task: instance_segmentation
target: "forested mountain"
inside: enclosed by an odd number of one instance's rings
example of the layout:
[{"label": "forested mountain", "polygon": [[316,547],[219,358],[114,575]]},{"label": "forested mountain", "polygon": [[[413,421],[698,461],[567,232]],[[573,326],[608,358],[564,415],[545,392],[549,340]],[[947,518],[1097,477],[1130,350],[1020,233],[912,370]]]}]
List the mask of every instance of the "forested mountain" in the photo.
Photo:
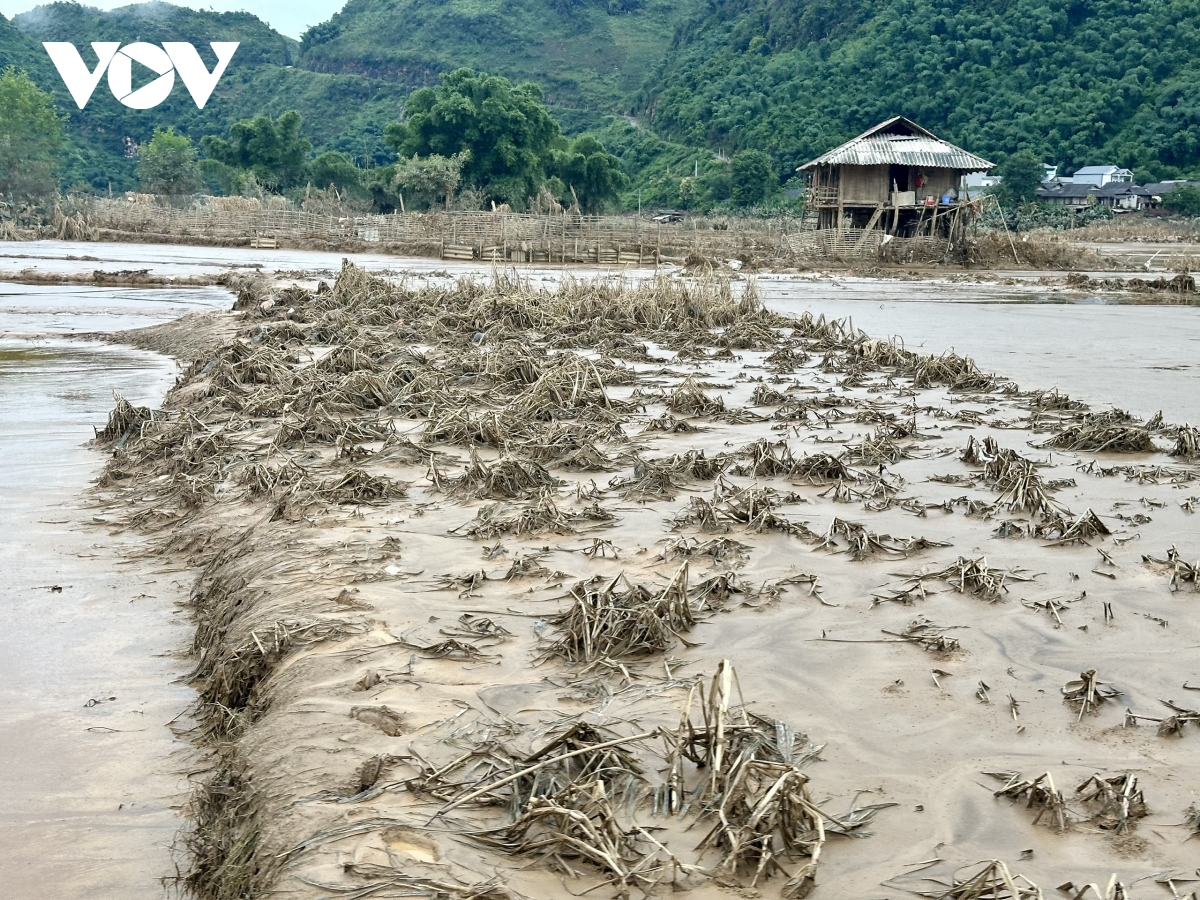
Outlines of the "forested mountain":
[{"label": "forested mountain", "polygon": [[[652,65],[658,63],[671,43],[674,27],[695,0],[355,0],[329,21],[308,30],[301,44],[281,35],[249,13],[213,13],[151,2],[105,12],[73,3],[53,3],[0,22],[0,70],[11,64],[27,70],[42,89],[52,92],[60,111],[69,115],[72,155],[64,181],[124,189],[132,176],[133,162],[123,157],[124,139],[147,140],[156,124],[169,123],[192,138],[225,131],[235,121],[260,114],[275,116],[294,108],[304,116],[306,135],[318,150],[340,150],[362,165],[382,164],[392,157],[383,140],[384,127],[399,117],[406,97],[416,88],[437,83],[439,74],[465,66],[539,84],[556,119],[572,134],[603,125],[607,116],[626,109]],[[78,111],[40,44],[48,40],[72,41],[91,65],[90,41],[190,40],[211,67],[208,40],[239,40],[242,44],[203,112],[197,109],[181,86],[153,111],[127,110],[110,95],[102,81],[85,110]]]},{"label": "forested mountain", "polygon": [[1115,163],[1160,176],[1196,171],[1200,158],[1200,8],[1198,0],[708,0],[681,31],[669,55],[650,77],[638,102],[657,132],[677,140],[731,150],[749,146],[772,151],[785,171],[889,116],[901,113],[991,159],[1026,147],[1069,169],[1092,163]]},{"label": "forested mountain", "polygon": [[[50,91],[60,112],[68,117],[67,135],[70,152],[63,177],[67,185],[83,182],[102,189],[112,182],[120,191],[131,184],[133,161],[125,158],[126,137],[142,143],[158,125],[172,124],[186,132],[218,131],[244,116],[255,114],[278,95],[302,94],[303,86],[285,74],[299,50],[299,43],[278,33],[249,13],[200,12],[159,2],[123,7],[108,13],[86,6],[61,2],[39,7],[0,24],[0,68],[13,65],[26,70],[42,90]],[[102,78],[85,109],[78,109],[42,46],[42,41],[71,41],[91,67],[96,64],[91,41],[139,41],[158,43],[165,41],[192,41],[210,68],[215,63],[208,41],[239,41],[241,46],[205,109],[200,111],[178,82],[167,100],[152,110],[128,109],[115,100]],[[290,83],[282,89],[281,78]]]},{"label": "forested mountain", "polygon": [[694,8],[694,0],[351,0],[340,13],[304,34],[299,65],[317,72],[361,74],[414,88],[434,84],[439,73],[465,66],[539,84],[554,115],[569,131],[596,125],[606,114],[624,110],[653,65],[657,64],[670,46],[675,27]]},{"label": "forested mountain", "polygon": [[[460,65],[537,83],[567,134],[593,130],[620,156],[632,180],[627,199],[633,203],[640,189],[651,203],[683,202],[701,186],[717,199],[728,156],[746,147],[769,152],[782,179],[804,161],[891,115],[903,114],[993,160],[1025,147],[1070,171],[1083,164],[1114,162],[1156,178],[1200,172],[1200,0],[351,0],[343,10],[293,42],[249,14],[191,11],[156,1],[106,12],[59,2],[0,22],[0,65],[24,68],[70,118],[71,159],[64,182],[131,187],[133,163],[122,156],[126,138],[143,142],[158,124],[170,123],[193,138],[225,132],[235,120],[297,109],[316,151],[339,149],[363,166],[391,160],[383,128],[400,116],[407,95]],[[103,81],[85,112],[76,109],[39,42],[68,39],[81,47],[100,40],[189,40],[212,62],[207,40],[239,40],[242,45],[205,110],[197,110],[181,86],[153,111],[130,111],[111,98]]]}]

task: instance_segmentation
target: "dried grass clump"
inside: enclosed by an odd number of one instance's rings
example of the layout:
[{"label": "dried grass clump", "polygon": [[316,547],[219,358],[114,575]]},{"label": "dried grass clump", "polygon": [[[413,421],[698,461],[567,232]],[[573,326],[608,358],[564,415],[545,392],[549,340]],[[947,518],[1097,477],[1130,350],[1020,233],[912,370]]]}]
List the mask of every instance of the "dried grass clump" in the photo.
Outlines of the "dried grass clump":
[{"label": "dried grass clump", "polygon": [[1044,521],[1031,527],[1032,536],[1052,540],[1054,545],[1062,546],[1074,544],[1087,544],[1091,538],[1111,536],[1111,532],[1097,514],[1090,509],[1073,518],[1055,513],[1046,515]]},{"label": "dried grass clump", "polygon": [[244,392],[253,386],[272,385],[282,389],[291,388],[294,378],[293,366],[297,363],[295,358],[285,352],[265,346],[255,346],[240,340],[233,343],[219,355],[217,363],[208,377],[215,388],[238,392]]},{"label": "dried grass clump", "polygon": [[751,405],[758,406],[779,405],[785,403],[788,399],[787,395],[763,384],[758,384],[752,393],[751,400]]},{"label": "dried grass clump", "polygon": [[237,757],[227,757],[220,762],[215,772],[193,792],[187,806],[190,823],[180,839],[181,868],[173,881],[190,896],[210,900],[238,900],[245,898],[265,896],[273,889],[283,858],[265,847],[260,824],[262,813],[260,798],[252,777],[244,764]]},{"label": "dried grass clump", "polygon": [[[276,621],[267,626],[248,631],[240,643],[234,643],[228,635],[212,634],[193,675],[199,685],[196,707],[203,735],[209,740],[222,741],[235,738],[269,706],[269,697],[258,690],[285,658],[300,648],[351,633],[355,629],[344,621],[321,619],[288,619]],[[243,611],[232,610],[211,619],[226,618],[231,622]],[[230,599],[241,597],[238,592],[232,592]]]},{"label": "dried grass clump", "polygon": [[1161,559],[1148,555],[1142,555],[1143,562],[1166,569],[1171,574],[1170,591],[1179,592],[1185,584],[1191,583],[1193,591],[1200,590],[1200,561],[1189,563],[1182,557],[1173,545],[1168,551],[1166,559]]},{"label": "dried grass clump", "polygon": [[793,335],[808,339],[814,343],[817,348],[822,350],[850,344],[855,340],[865,336],[862,332],[855,329],[849,318],[837,319],[827,319],[823,312],[815,318],[809,310],[789,323],[793,328]]},{"label": "dried grass clump", "polygon": [[688,376],[676,386],[669,396],[667,402],[667,408],[672,412],[687,415],[696,415],[711,416],[723,412],[725,408],[723,397],[711,398],[701,389],[695,376]]},{"label": "dried grass clump", "polygon": [[738,450],[735,455],[749,460],[748,464],[739,464],[734,471],[740,475],[752,475],[768,477],[793,474],[797,462],[788,443],[784,440],[773,442],[763,438]]},{"label": "dried grass clump", "polygon": [[[469,463],[461,475],[443,482],[438,476],[431,475],[436,486],[440,486],[448,495],[461,500],[486,499],[530,499],[540,496],[544,491],[559,487],[563,482],[552,477],[542,465],[534,461],[517,457],[505,456],[491,464],[483,463],[473,449]],[[430,471],[436,473],[436,468]]]},{"label": "dried grass clump", "polygon": [[455,409],[432,408],[428,414],[428,419],[421,437],[422,444],[444,444],[466,447],[480,445],[502,450],[508,441],[522,437],[526,431],[524,424],[508,420],[500,411],[488,410],[473,414],[466,405]]},{"label": "dried grass clump", "polygon": [[247,487],[247,493],[252,497],[260,497],[277,496],[282,492],[307,478],[308,471],[291,459],[282,465],[273,468],[265,464],[254,462],[247,465],[237,476],[237,482]]},{"label": "dried grass clump", "polygon": [[610,479],[609,486],[620,491],[623,498],[640,502],[673,498],[679,488],[696,479],[707,480],[715,478],[726,470],[731,463],[731,458],[723,454],[710,458],[701,450],[692,449],[684,453],[656,459],[637,459],[631,476]]},{"label": "dried grass clump", "polygon": [[909,456],[906,450],[898,445],[884,430],[877,430],[874,435],[864,440],[860,444],[848,446],[845,453],[845,458],[862,464],[873,465],[884,465],[893,464]]},{"label": "dried grass clump", "polygon": [[471,537],[488,539],[510,534],[515,536],[550,532],[561,534],[574,533],[576,525],[586,521],[601,522],[609,521],[614,518],[613,514],[595,504],[580,511],[563,512],[550,494],[543,494],[536,503],[514,512],[513,508],[501,501],[490,503],[481,508],[474,519],[452,530],[451,533],[467,535]]},{"label": "dried grass clump", "polygon": [[826,453],[807,455],[795,462],[790,473],[794,482],[817,485],[853,480],[855,476],[842,460]]},{"label": "dried grass clump", "polygon": [[752,486],[741,490],[735,490],[727,494],[718,506],[718,513],[721,520],[743,524],[749,532],[776,531],[813,542],[820,539],[805,523],[793,521],[773,508],[781,502],[778,493],[772,489],[765,489]]},{"label": "dried grass clump", "polygon": [[728,531],[728,526],[723,524],[721,516],[716,507],[713,503],[700,497],[692,496],[685,507],[674,514],[669,521],[672,528],[677,529],[684,527],[697,527],[702,533],[719,534]]},{"label": "dried grass clump", "polygon": [[944,569],[933,573],[911,576],[916,579],[927,578],[937,578],[945,581],[961,593],[973,593],[990,602],[997,602],[1007,590],[1007,582],[1011,580],[1026,581],[1030,579],[1017,572],[993,568],[989,566],[985,557],[975,558],[959,557],[956,562]]},{"label": "dried grass clump", "polygon": [[360,469],[354,468],[340,475],[323,480],[317,485],[314,492],[317,497],[326,502],[338,504],[348,504],[375,505],[407,497],[407,485],[385,476],[372,474]]},{"label": "dried grass clump", "polygon": [[1038,391],[1027,394],[1027,407],[1036,414],[1047,412],[1080,412],[1088,410],[1087,404],[1081,401],[1077,401],[1062,393],[1056,387],[1048,390]]},{"label": "dried grass clump", "polygon": [[927,547],[945,547],[949,544],[929,541],[924,538],[906,541],[894,538],[889,535],[878,535],[868,530],[862,524],[846,521],[835,517],[828,530],[822,538],[818,548],[825,548],[841,553],[849,553],[852,559],[861,561],[877,554],[889,554],[905,556],[914,549],[923,549]]},{"label": "dried grass clump", "polygon": [[903,632],[891,632],[884,629],[884,633],[908,642],[921,646],[925,651],[940,654],[950,654],[960,650],[960,643],[957,638],[949,637],[944,633],[951,628],[944,626],[939,626],[924,617],[919,617],[910,622]]},{"label": "dried grass clump", "polygon": [[1084,715],[1097,712],[1100,705],[1110,700],[1114,700],[1123,695],[1120,691],[1098,680],[1096,669],[1088,669],[1080,674],[1080,679],[1068,682],[1062,689],[1064,702],[1078,707],[1077,721],[1081,721]]},{"label": "dried grass clump", "polygon": [[1039,810],[1032,824],[1038,825],[1045,817],[1046,824],[1061,832],[1067,831],[1075,821],[1068,810],[1063,793],[1056,788],[1052,775],[1048,771],[1033,779],[1023,779],[1019,774],[1007,773],[989,773],[999,777],[1007,777],[1006,785],[994,792],[994,796],[1026,801],[1026,808]]},{"label": "dried grass clump", "polygon": [[676,419],[668,414],[648,421],[644,429],[645,432],[662,432],[670,434],[679,433],[692,433],[702,430],[685,419]]},{"label": "dried grass clump", "polygon": [[911,362],[906,372],[913,380],[914,386],[918,388],[926,388],[943,385],[957,391],[992,391],[1000,385],[996,376],[982,373],[972,358],[960,356],[953,352],[947,352],[940,355],[918,356]]},{"label": "dried grass clump", "polygon": [[685,561],[665,588],[660,590],[633,583],[623,574],[598,587],[589,587],[585,581],[574,584],[569,595],[573,602],[568,610],[548,620],[560,631],[560,635],[544,652],[545,657],[558,657],[569,663],[590,663],[603,659],[622,660],[669,650],[695,625],[695,619],[687,595],[688,565]]},{"label": "dried grass clump", "polygon": [[[709,828],[696,849],[717,854],[717,861],[707,870],[716,880],[740,882],[750,888],[778,873],[786,880],[781,892],[784,898],[805,898],[815,886],[817,865],[829,829],[848,835],[870,820],[879,807],[857,810],[839,820],[816,808],[808,790],[809,776],[800,768],[821,751],[783,723],[749,714],[741,705],[734,706],[735,674],[728,660],[721,661],[706,694],[702,684],[691,692],[677,732],[665,734],[671,747],[668,757],[668,779],[655,800],[655,807],[671,814],[694,815]],[[689,789],[686,762],[695,766],[698,783]],[[693,719],[694,705],[699,705],[700,721]]]},{"label": "dried grass clump", "polygon": [[121,395],[114,392],[115,407],[110,411],[104,430],[95,430],[95,440],[99,445],[121,447],[133,436],[141,431],[144,425],[155,421],[155,414],[147,407],[135,407]]},{"label": "dried grass clump", "polygon": [[1116,425],[1094,425],[1076,424],[1066,428],[1038,446],[1073,451],[1136,453],[1154,452],[1156,448],[1147,429],[1141,427]]},{"label": "dried grass clump", "polygon": [[861,335],[849,343],[846,353],[849,358],[868,364],[873,368],[899,368],[917,365],[923,359],[918,355],[902,347],[897,338],[885,339],[870,338]]},{"label": "dried grass clump", "polygon": [[297,419],[285,419],[280,424],[273,443],[275,447],[282,448],[304,447],[313,444],[359,444],[385,440],[395,432],[390,421],[374,417],[348,418],[338,417],[319,407],[312,412]]},{"label": "dried grass clump", "polygon": [[555,358],[539,379],[514,398],[509,411],[533,421],[550,421],[565,418],[593,417],[625,409],[626,405],[609,399],[605,379],[594,361],[573,353],[567,353]]},{"label": "dried grass clump", "polygon": [[1091,819],[1092,823],[1103,830],[1121,834],[1135,827],[1137,819],[1146,817],[1149,813],[1142,789],[1138,787],[1138,778],[1127,772],[1113,776],[1093,775],[1076,789],[1078,800],[1094,810]]},{"label": "dried grass clump", "polygon": [[1187,459],[1195,459],[1200,458],[1200,430],[1190,425],[1183,425],[1177,430],[1176,443],[1170,451],[1171,456]]},{"label": "dried grass clump", "polygon": [[612,800],[600,781],[570,785],[552,796],[533,797],[513,824],[504,829],[476,836],[477,841],[512,854],[534,855],[564,875],[576,875],[579,863],[587,863],[599,871],[620,897],[628,897],[634,886],[648,893],[660,882],[672,860],[658,857],[661,845],[643,829],[636,827],[626,830],[620,824]]},{"label": "dried grass clump", "polygon": [[1002,493],[997,503],[1014,511],[1019,510],[1033,513],[1054,514],[1063,512],[1062,508],[1053,501],[1035,463],[1010,449],[1001,449],[993,438],[989,437],[980,442],[972,435],[961,456],[962,461],[983,467],[982,478],[984,482]]},{"label": "dried grass clump", "polygon": [[1021,874],[1013,875],[1006,864],[999,860],[991,860],[983,863],[981,868],[973,874],[960,877],[956,870],[944,890],[937,889],[915,891],[919,896],[941,900],[1043,900],[1044,894],[1037,885]]}]

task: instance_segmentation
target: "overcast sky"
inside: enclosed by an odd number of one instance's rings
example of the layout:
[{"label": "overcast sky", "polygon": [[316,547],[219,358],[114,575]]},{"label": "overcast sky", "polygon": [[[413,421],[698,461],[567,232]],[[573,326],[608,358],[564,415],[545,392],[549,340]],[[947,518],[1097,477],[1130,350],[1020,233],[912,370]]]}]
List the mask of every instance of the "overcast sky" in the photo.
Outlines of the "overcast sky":
[{"label": "overcast sky", "polygon": [[[280,32],[296,39],[310,26],[327,20],[345,4],[346,0],[170,0],[173,4],[198,9],[214,9],[220,12],[245,10],[254,14]],[[46,0],[0,0],[0,12],[8,18],[42,4]],[[80,0],[84,5],[106,9],[111,9],[129,5],[131,0]]]}]

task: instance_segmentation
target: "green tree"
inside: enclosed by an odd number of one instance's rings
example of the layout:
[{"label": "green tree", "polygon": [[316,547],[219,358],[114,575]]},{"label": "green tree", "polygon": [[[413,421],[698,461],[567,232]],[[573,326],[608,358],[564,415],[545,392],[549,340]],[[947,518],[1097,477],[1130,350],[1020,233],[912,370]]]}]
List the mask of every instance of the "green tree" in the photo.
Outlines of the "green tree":
[{"label": "green tree", "polygon": [[1030,202],[1036,199],[1036,191],[1043,182],[1045,171],[1043,164],[1038,156],[1031,151],[1026,150],[1009,154],[997,168],[996,172],[1002,179],[998,192],[1001,202],[1010,205]]},{"label": "green tree", "polygon": [[358,190],[362,185],[363,173],[345,153],[330,151],[319,155],[309,164],[308,180],[316,188],[324,189],[332,186],[342,192]]},{"label": "green tree", "polygon": [[448,157],[435,154],[423,157],[402,158],[397,162],[392,184],[395,190],[403,200],[406,209],[427,209],[442,202],[448,207],[462,180],[462,172],[470,157],[470,152],[465,150]]},{"label": "green tree", "polygon": [[777,188],[778,180],[773,159],[762,150],[743,150],[734,155],[731,164],[731,197],[738,206],[750,206],[759,203]]},{"label": "green tree", "polygon": [[405,120],[388,125],[384,135],[400,157],[433,156],[451,157],[466,150],[470,155],[462,171],[466,182],[484,190],[495,200],[521,204],[535,193],[544,179],[552,148],[561,131],[546,109],[540,88],[530,82],[515,87],[507,78],[482,74],[464,67],[442,76],[442,83],[437,89],[425,88],[412,93],[405,106]]},{"label": "green tree", "polygon": [[151,140],[139,149],[137,171],[140,184],[143,190],[149,193],[171,195],[182,195],[194,192],[200,184],[200,174],[197,159],[197,151],[190,139],[175,132],[173,127],[156,129]]},{"label": "green tree", "polygon": [[566,149],[554,154],[554,172],[564,183],[568,189],[573,189],[583,211],[587,213],[597,212],[618,198],[618,192],[628,184],[629,179],[620,169],[620,161],[613,155],[593,136],[583,135],[571,142]]},{"label": "green tree", "polygon": [[62,122],[49,95],[39,90],[25,72],[9,67],[0,76],[0,193],[31,199],[54,193],[57,187],[55,177],[62,140]]},{"label": "green tree", "polygon": [[252,172],[260,183],[273,190],[280,190],[301,183],[305,173],[305,162],[313,145],[301,135],[302,116],[294,110],[289,110],[273,121],[266,114],[240,121],[230,127],[228,140],[212,135],[205,136],[201,142],[206,156],[230,167]]},{"label": "green tree", "polygon": [[1163,207],[1176,214],[1188,217],[1200,217],[1200,186],[1189,184],[1185,184],[1177,186],[1163,197]]}]

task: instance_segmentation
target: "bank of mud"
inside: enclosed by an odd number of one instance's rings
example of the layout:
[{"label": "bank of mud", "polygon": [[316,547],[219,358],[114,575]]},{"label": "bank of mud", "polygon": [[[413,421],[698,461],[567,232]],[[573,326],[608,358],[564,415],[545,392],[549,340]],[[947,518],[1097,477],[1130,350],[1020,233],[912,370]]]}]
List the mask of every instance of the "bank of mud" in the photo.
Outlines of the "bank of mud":
[{"label": "bank of mud", "polygon": [[1026,391],[956,355],[925,356],[819,317],[782,318],[725,281],[567,282],[543,291],[515,278],[420,287],[394,284],[347,265],[327,289],[243,287],[232,340],[218,316],[162,412],[119,404],[101,439],[115,452],[101,486],[126,527],[147,533],[153,553],[194,566],[196,737],[213,762],[193,797],[182,881],[199,898],[330,896],[550,897],[593,888],[619,896],[686,885],[701,899],[757,890],[768,896],[943,896],[954,878],[1003,879],[1018,871],[1042,886],[1133,883],[1189,865],[1200,783],[1200,628],[1188,614],[1197,580],[1193,511],[1200,498],[1196,429],[1114,410],[1095,411],[1055,391]]}]

